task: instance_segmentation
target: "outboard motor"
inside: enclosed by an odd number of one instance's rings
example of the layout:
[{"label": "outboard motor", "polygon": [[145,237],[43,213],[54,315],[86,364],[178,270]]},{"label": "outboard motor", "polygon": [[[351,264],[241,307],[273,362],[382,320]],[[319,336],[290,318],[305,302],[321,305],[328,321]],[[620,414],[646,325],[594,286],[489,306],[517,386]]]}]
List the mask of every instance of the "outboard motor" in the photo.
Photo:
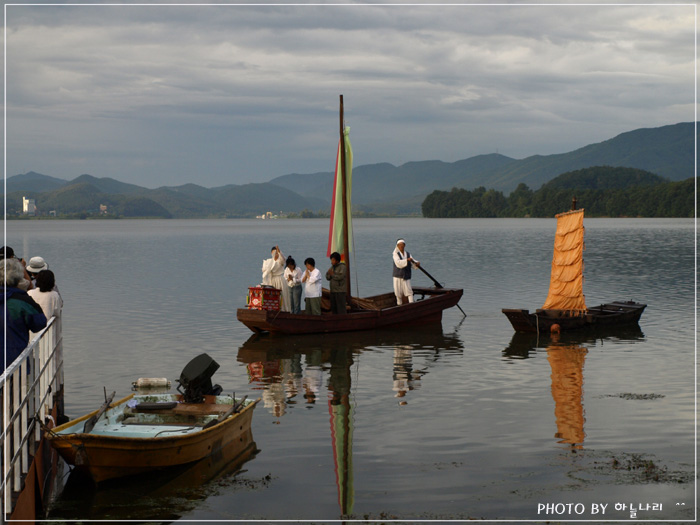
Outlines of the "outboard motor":
[{"label": "outboard motor", "polygon": [[212,386],[211,378],[219,367],[218,363],[205,353],[203,353],[190,361],[182,371],[178,381],[179,385],[177,389],[183,396],[185,402],[192,403],[200,403],[204,401],[204,395],[219,395],[222,391],[222,387],[217,384]]}]

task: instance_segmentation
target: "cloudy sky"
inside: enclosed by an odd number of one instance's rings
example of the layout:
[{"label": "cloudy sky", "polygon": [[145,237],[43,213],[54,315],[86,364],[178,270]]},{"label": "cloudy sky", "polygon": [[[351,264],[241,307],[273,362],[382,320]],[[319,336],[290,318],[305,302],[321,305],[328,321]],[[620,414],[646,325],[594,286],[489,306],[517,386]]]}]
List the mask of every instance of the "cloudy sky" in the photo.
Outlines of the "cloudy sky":
[{"label": "cloudy sky", "polygon": [[69,180],[84,173],[152,187],[194,182],[207,187],[267,181],[279,175],[333,170],[338,133],[338,96],[342,93],[357,165],[386,162],[398,165],[411,161],[438,159],[449,162],[495,151],[514,158],[566,152],[635,129],[692,121],[695,117],[695,5],[368,5],[146,5],[136,3],[121,5],[6,5],[6,176],[33,171]]}]

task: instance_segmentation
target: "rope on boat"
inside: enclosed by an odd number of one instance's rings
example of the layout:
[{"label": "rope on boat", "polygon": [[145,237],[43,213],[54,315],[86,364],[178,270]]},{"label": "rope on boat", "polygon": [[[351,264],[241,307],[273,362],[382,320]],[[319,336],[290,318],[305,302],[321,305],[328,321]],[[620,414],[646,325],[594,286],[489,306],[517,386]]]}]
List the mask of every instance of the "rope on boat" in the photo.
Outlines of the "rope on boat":
[{"label": "rope on boat", "polygon": [[34,418],[39,425],[41,429],[44,433],[49,434],[52,438],[67,441],[70,446],[76,449],[84,449],[84,446],[82,444],[78,445],[74,444],[65,436],[54,432],[52,428],[48,427],[41,419],[41,418],[38,412]]},{"label": "rope on boat", "polygon": [[356,252],[355,248],[354,235],[352,237],[352,251],[353,265],[353,269],[355,272],[355,277],[354,281],[356,286],[356,295],[359,299],[360,294],[359,293],[359,287],[357,270],[356,259]]},{"label": "rope on boat", "polygon": [[188,432],[197,428],[196,426],[192,426],[187,428],[181,429],[166,429],[161,431],[154,435],[154,438],[159,436],[160,434],[168,432]]}]

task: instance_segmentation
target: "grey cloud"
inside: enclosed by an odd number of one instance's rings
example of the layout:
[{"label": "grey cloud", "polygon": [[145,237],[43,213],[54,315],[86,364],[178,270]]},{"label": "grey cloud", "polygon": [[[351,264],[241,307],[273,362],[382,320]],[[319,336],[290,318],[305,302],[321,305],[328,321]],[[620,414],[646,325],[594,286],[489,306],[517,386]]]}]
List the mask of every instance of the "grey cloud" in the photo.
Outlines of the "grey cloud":
[{"label": "grey cloud", "polygon": [[633,129],[693,120],[694,14],[691,6],[379,6],[8,6],[7,28],[8,174],[30,169],[71,179],[78,164],[93,174],[144,184],[144,174],[149,174],[149,187],[193,181],[192,172],[206,166],[207,179],[198,182],[211,186],[233,182],[264,181],[285,173],[330,170],[334,161],[338,93],[344,93],[358,164],[430,159],[454,160],[497,150],[515,157],[566,151]]}]

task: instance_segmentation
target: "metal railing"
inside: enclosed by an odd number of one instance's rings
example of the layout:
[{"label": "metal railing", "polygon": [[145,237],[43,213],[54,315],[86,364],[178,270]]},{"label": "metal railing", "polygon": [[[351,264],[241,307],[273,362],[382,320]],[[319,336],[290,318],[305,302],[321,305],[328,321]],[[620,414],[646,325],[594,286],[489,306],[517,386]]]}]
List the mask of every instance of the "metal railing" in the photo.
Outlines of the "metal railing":
[{"label": "metal railing", "polygon": [[47,322],[47,327],[33,337],[28,346],[16,360],[7,367],[0,377],[0,401],[2,408],[0,420],[2,453],[0,457],[0,471],[2,475],[0,487],[0,522],[6,520],[12,512],[17,498],[22,489],[33,458],[41,440],[41,427],[35,422],[37,417],[44,421],[50,420],[55,401],[55,396],[62,392],[63,384],[63,357],[61,323],[59,318],[53,317]]}]

